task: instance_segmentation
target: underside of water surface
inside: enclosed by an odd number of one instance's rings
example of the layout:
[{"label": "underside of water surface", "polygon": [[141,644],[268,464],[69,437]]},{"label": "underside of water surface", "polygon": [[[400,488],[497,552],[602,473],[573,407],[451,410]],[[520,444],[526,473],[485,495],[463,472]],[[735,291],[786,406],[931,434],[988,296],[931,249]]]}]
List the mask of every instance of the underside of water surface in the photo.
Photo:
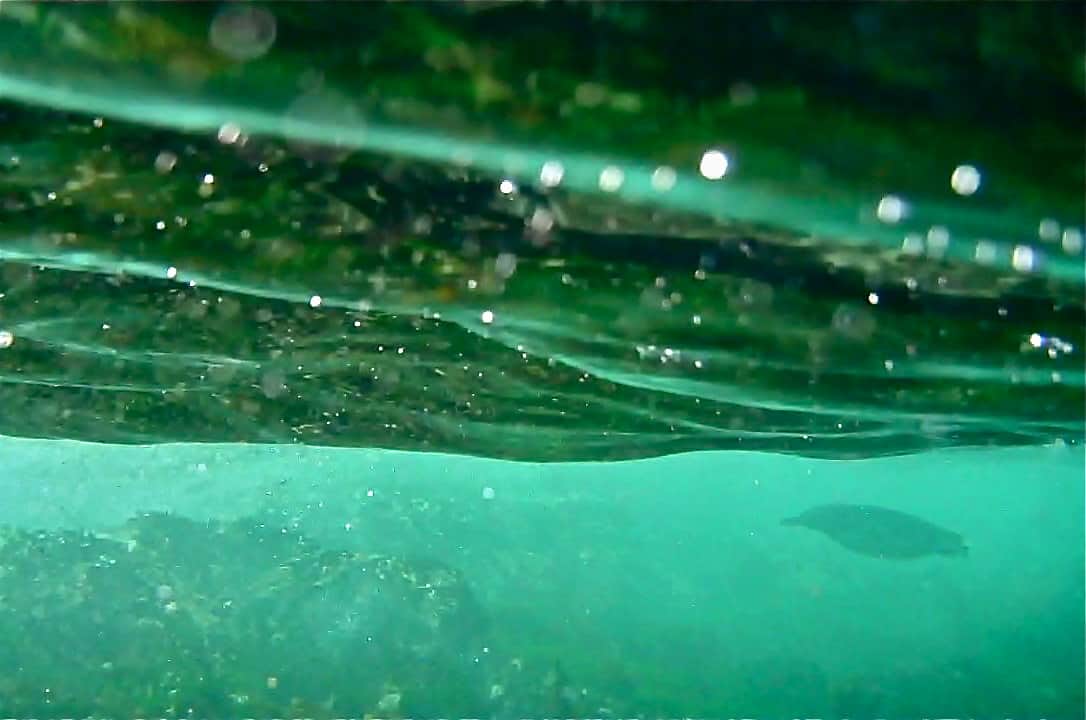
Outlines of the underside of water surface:
[{"label": "underside of water surface", "polygon": [[210,5],[8,5],[0,15],[2,230],[3,434],[130,443],[221,440],[430,450],[530,460],[609,460],[705,449],[756,449],[838,458],[906,453],[930,447],[1078,442],[1083,428],[1082,39],[1070,29],[1081,7],[674,7],[650,4],[452,3],[433,8],[402,4],[222,10]]}]

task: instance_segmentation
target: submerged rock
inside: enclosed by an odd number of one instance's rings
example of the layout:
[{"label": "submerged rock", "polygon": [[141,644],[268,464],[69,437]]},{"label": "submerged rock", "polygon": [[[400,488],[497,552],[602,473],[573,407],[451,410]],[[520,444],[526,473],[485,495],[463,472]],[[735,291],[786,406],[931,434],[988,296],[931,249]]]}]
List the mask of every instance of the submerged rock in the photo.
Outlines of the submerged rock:
[{"label": "submerged rock", "polygon": [[5,713],[28,716],[157,715],[250,716],[289,712],[310,717],[375,714],[386,717],[451,713],[471,715],[486,707],[492,682],[479,658],[485,646],[482,615],[458,571],[430,561],[324,550],[295,532],[256,523],[199,523],[156,513],[133,520],[110,537],[74,532],[42,533],[6,530],[0,553],[0,631],[7,640],[0,649],[0,705]]},{"label": "submerged rock", "polygon": [[965,556],[969,550],[961,535],[914,516],[899,511],[870,505],[829,504],[812,508],[796,516],[782,520],[783,525],[804,527],[820,532],[844,547],[858,553],[878,558],[909,559],[935,555],[952,556]]}]

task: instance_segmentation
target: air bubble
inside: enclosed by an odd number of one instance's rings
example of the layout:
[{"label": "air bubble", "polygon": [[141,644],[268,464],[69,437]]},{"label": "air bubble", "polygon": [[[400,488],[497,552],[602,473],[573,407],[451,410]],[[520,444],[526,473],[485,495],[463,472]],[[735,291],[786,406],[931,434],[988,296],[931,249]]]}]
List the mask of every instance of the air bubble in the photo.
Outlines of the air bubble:
[{"label": "air bubble", "polygon": [[699,164],[699,171],[707,180],[718,180],[723,178],[727,174],[729,167],[729,160],[726,154],[719,150],[709,150],[704,153]]},{"label": "air bubble", "polygon": [[275,43],[277,31],[275,16],[265,8],[251,5],[231,5],[222,9],[214,18],[209,29],[209,42],[216,50],[236,61],[249,61],[265,55]]}]

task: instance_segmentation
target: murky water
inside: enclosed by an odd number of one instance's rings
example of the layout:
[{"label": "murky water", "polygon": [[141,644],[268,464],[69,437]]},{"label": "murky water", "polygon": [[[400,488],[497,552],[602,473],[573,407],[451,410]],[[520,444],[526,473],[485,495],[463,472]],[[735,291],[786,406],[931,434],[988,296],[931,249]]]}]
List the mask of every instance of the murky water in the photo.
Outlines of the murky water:
[{"label": "murky water", "polygon": [[[1084,327],[1082,8],[1073,5],[942,7],[638,6],[480,3],[333,5],[43,5],[0,3],[0,429],[4,460],[0,491],[0,628],[15,641],[0,654],[0,713],[13,716],[547,716],[1078,717],[1082,709]],[[845,505],[814,529],[780,522],[822,505]]]}]

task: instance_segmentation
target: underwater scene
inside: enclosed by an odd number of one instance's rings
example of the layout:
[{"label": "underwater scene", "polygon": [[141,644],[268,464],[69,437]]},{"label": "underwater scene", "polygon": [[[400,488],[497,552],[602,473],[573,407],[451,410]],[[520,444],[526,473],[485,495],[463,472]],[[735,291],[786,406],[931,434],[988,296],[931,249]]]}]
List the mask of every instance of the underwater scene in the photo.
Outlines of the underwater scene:
[{"label": "underwater scene", "polygon": [[449,0],[445,2],[0,2],[0,718],[732,718],[1081,720],[1086,682],[1086,263],[1086,7],[1081,3],[844,3]]}]

